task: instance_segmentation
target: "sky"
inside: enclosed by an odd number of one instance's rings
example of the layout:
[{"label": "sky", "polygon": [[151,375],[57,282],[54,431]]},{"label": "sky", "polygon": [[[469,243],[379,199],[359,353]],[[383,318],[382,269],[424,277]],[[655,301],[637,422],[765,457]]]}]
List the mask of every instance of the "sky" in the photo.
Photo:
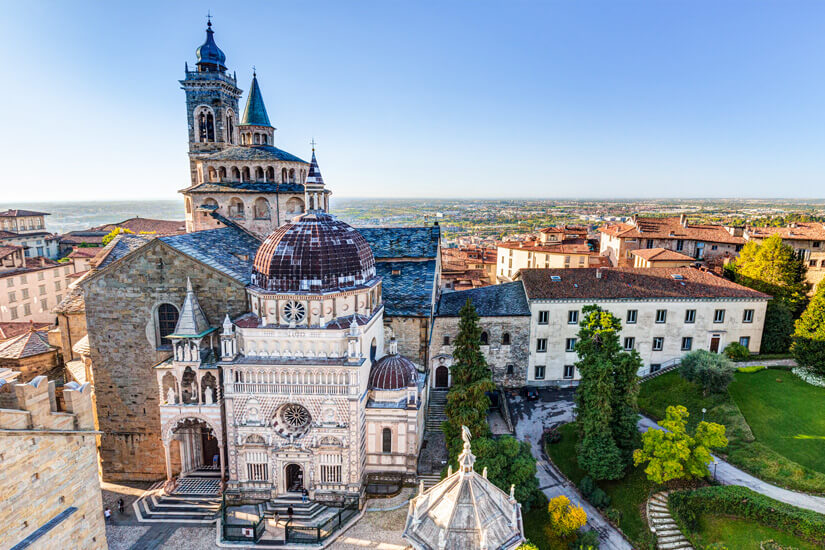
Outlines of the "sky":
[{"label": "sky", "polygon": [[207,10],[212,14],[216,41],[246,92],[255,66],[275,135],[275,145],[307,160],[314,137],[321,171],[336,197],[530,198],[764,197],[823,198],[825,185],[825,2],[788,0],[508,1],[312,1],[224,2],[5,2],[0,17],[0,49],[3,61],[0,202],[46,200],[174,199],[189,183],[185,97],[177,81],[184,77],[184,63],[195,64],[195,49],[204,42]]}]

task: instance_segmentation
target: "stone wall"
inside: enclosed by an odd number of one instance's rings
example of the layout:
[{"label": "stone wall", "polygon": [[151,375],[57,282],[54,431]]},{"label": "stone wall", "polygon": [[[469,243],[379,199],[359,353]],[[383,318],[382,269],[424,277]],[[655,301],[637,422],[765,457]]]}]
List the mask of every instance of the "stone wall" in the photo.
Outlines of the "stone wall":
[{"label": "stone wall", "polygon": [[6,367],[21,373],[18,382],[27,382],[40,375],[44,375],[58,364],[57,350],[53,350],[48,352],[20,359],[0,358],[0,367]]},{"label": "stone wall", "polygon": [[385,329],[390,329],[384,331],[385,339],[384,349],[389,349],[389,339],[393,336],[397,339],[398,353],[414,362],[420,369],[424,369],[428,362],[428,352],[427,345],[429,337],[429,320],[424,317],[410,317],[390,316],[384,315],[384,321]]},{"label": "stone wall", "polygon": [[[9,548],[32,536],[41,528],[45,531],[30,548],[64,548],[103,549],[107,548],[101,493],[97,465],[96,439],[89,386],[66,385],[67,412],[58,412],[51,407],[47,382],[41,377],[30,384],[20,384],[15,387],[22,410],[0,410],[0,491],[0,547]],[[49,530],[43,527],[53,519],[56,523]]]},{"label": "stone wall", "polygon": [[58,333],[59,337],[59,343],[51,343],[60,347],[64,362],[80,359],[80,355],[72,349],[74,345],[86,335],[86,319],[85,312],[61,313],[57,314]]},{"label": "stone wall", "polygon": [[[481,347],[491,369],[494,383],[508,388],[524,386],[527,382],[527,370],[529,359],[529,342],[530,316],[503,316],[501,317],[480,317],[479,324],[483,331],[487,332],[489,344]],[[453,344],[458,333],[459,317],[437,317],[434,322],[430,351],[430,385],[435,384],[435,369],[442,364],[449,367],[452,363]],[[506,332],[510,337],[510,345],[503,344],[503,337]],[[449,344],[445,344],[445,336],[449,336]],[[512,366],[512,373],[508,373],[508,366]]]},{"label": "stone wall", "polygon": [[160,434],[159,390],[152,366],[171,355],[171,349],[158,348],[155,344],[155,314],[160,303],[170,303],[180,308],[185,296],[187,276],[191,278],[193,287],[210,322],[217,327],[227,313],[234,317],[247,311],[246,292],[242,284],[183,255],[158,240],[84,283],[88,332],[92,356],[92,367],[95,384],[99,425],[102,434],[100,450],[104,480],[155,480],[165,477],[165,459]]}]

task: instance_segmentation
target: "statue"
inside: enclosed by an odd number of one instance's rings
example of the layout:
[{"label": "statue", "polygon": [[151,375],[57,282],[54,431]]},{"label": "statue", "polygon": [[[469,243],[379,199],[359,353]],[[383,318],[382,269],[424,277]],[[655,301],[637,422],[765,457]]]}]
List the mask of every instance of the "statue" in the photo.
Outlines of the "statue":
[{"label": "statue", "polygon": [[175,404],[175,395],[174,388],[170,387],[167,392],[166,398],[167,404]]},{"label": "statue", "polygon": [[207,404],[213,404],[214,400],[213,395],[213,391],[211,387],[207,386],[204,392],[204,397],[206,405]]},{"label": "statue", "polygon": [[462,438],[466,446],[470,445],[470,441],[472,437],[471,433],[468,427],[463,425],[462,426]]},{"label": "statue", "polygon": [[442,550],[446,549],[446,529],[441,529],[439,532],[438,546],[439,550]]},{"label": "statue", "polygon": [[192,381],[190,388],[191,397],[193,401],[197,402],[198,400],[198,392],[197,383],[194,381]]}]

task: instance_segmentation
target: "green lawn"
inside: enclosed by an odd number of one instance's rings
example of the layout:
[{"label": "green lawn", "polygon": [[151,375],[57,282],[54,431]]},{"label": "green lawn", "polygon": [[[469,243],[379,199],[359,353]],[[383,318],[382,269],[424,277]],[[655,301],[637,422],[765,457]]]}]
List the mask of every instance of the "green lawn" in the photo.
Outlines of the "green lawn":
[{"label": "green lawn", "polygon": [[[736,373],[734,382],[729,389],[730,393],[702,395],[701,388],[685,380],[674,371],[642,383],[638,400],[641,411],[655,419],[663,418],[668,405],[684,405],[690,413],[688,425],[690,430],[702,420],[702,407],[706,408],[705,419],[725,425],[730,445],[719,453],[733,464],[764,480],[796,490],[812,493],[825,493],[825,440],[821,439],[795,439],[787,434],[812,436],[825,434],[825,420],[821,405],[813,405],[825,402],[825,390],[804,383],[787,371],[770,369],[753,373]],[[806,456],[815,460],[805,463],[800,460]],[[776,378],[784,379],[782,383],[775,383]],[[795,454],[790,452],[792,448],[801,452]]]},{"label": "green lawn", "polygon": [[729,392],[742,412],[757,440],[792,460],[815,471],[825,474],[825,389],[805,383],[790,372],[778,370],[767,370],[749,374],[737,374],[734,382],[729,386]]},{"label": "green lawn", "polygon": [[[615,481],[602,481],[597,484],[612,498],[610,506],[620,511],[621,515],[620,528],[631,541],[640,544],[644,541],[650,540],[651,536],[646,523],[641,514],[642,507],[655,484],[647,480],[642,467],[632,470],[625,478]],[[574,424],[568,424],[560,427],[562,438],[560,442],[547,446],[547,452],[554,464],[572,481],[577,485],[586,474],[579,468],[576,458],[575,449],[577,437],[576,429]]]},{"label": "green lawn", "polygon": [[727,548],[741,550],[760,550],[760,541],[773,540],[784,547],[791,547],[801,550],[814,550],[818,548],[817,544],[806,541],[795,536],[760,524],[756,522],[739,518],[731,517],[705,515],[700,518],[700,531],[696,534],[702,544],[723,543]]}]

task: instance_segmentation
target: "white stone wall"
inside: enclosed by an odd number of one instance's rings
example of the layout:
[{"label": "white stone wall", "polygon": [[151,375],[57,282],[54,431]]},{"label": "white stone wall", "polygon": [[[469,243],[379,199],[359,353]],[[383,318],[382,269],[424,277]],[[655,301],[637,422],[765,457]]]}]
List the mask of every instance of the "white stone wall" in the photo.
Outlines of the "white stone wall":
[{"label": "white stone wall", "polygon": [[[568,311],[579,311],[580,320],[582,307],[595,303],[617,316],[622,322],[620,341],[623,345],[625,337],[635,337],[634,348],[640,353],[644,367],[640,374],[648,372],[651,364],[661,364],[683,355],[687,350],[681,350],[683,337],[693,337],[691,350],[710,349],[711,339],[715,336],[719,338],[719,351],[732,342],[739,342],[740,337],[750,337],[749,348],[753,354],[759,351],[767,301],[757,300],[714,299],[710,300],[659,300],[549,301],[532,300],[531,305],[530,345],[528,375],[528,384],[556,383],[564,382],[564,366],[574,364],[577,360],[577,353],[565,351],[567,338],[577,338],[579,324],[568,324]],[[652,351],[654,337],[664,337],[663,350]],[[695,323],[684,323],[687,309],[696,309]],[[725,310],[724,323],[714,323],[714,312],[718,309]],[[656,312],[661,309],[667,310],[666,323],[656,323]],[[549,324],[538,324],[539,311],[549,311]],[[547,338],[547,352],[537,352],[537,339]],[[754,309],[753,322],[743,323],[744,309]],[[637,322],[633,324],[626,323],[628,310],[637,310]],[[536,365],[545,366],[544,380],[536,378]],[[579,373],[575,372],[573,380],[579,379]]]},{"label": "white stone wall", "polygon": [[510,281],[520,269],[535,268],[578,268],[589,267],[589,254],[562,253],[533,251],[525,249],[498,247],[497,254],[496,275],[499,280]]},{"label": "white stone wall", "polygon": [[66,263],[22,273],[12,274],[0,274],[0,322],[17,321],[54,322],[56,315],[51,312],[69,291],[68,286],[74,280],[67,276],[75,272],[75,266],[73,262]]}]

